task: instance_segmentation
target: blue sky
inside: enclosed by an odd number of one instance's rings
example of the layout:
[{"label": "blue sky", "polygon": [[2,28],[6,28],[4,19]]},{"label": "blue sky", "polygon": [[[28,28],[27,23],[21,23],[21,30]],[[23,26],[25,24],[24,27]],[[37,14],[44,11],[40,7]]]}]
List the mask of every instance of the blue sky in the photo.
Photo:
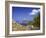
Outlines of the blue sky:
[{"label": "blue sky", "polygon": [[40,10],[40,8],[36,8],[28,7],[12,7],[12,19],[17,22],[21,22],[20,23],[24,20],[32,21],[35,15],[37,15],[37,14]]}]

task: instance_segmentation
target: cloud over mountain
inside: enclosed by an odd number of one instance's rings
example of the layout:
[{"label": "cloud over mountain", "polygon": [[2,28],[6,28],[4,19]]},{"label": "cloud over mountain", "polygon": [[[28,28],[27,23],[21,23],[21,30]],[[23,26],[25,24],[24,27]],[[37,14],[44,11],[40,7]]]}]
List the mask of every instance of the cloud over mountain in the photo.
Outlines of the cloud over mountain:
[{"label": "cloud over mountain", "polygon": [[32,12],[29,13],[29,15],[33,15],[37,14],[40,10],[41,9],[35,10],[37,9],[33,9]]}]

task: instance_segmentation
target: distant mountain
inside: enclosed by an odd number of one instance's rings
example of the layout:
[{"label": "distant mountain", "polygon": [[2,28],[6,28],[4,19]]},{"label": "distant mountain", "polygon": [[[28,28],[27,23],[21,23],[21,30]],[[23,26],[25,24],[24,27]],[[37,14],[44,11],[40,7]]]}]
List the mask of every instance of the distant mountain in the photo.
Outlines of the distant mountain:
[{"label": "distant mountain", "polygon": [[16,24],[14,23],[19,24],[24,26],[28,26],[27,25],[29,21],[30,20],[23,20],[22,22],[18,21],[17,22],[13,20],[12,19],[12,23]]},{"label": "distant mountain", "polygon": [[22,24],[20,25],[27,26],[27,24],[25,23],[19,23]]},{"label": "distant mountain", "polygon": [[27,26],[27,25],[29,21],[27,20],[23,20],[21,24],[20,22],[21,25]]}]

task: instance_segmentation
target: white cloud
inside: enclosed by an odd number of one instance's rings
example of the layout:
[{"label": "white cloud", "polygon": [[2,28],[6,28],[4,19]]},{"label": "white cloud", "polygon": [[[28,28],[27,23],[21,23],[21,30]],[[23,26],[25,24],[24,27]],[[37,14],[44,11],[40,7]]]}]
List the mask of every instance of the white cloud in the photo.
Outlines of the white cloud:
[{"label": "white cloud", "polygon": [[36,13],[32,12],[34,13],[29,13],[29,15],[34,15]]},{"label": "white cloud", "polygon": [[36,10],[37,9],[33,9],[32,12],[29,13],[29,15],[34,15],[40,11],[40,9]]}]

